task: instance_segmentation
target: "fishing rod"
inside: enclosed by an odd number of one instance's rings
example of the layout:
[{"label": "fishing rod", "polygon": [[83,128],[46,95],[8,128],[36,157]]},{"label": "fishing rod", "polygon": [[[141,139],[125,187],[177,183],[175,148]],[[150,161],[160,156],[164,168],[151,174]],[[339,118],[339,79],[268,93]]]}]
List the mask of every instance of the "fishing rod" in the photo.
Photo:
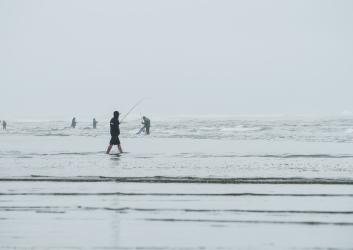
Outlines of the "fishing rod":
[{"label": "fishing rod", "polygon": [[141,99],[134,105],[132,107],[120,121],[120,123],[134,110],[137,106],[143,102],[146,98],[143,98]]}]

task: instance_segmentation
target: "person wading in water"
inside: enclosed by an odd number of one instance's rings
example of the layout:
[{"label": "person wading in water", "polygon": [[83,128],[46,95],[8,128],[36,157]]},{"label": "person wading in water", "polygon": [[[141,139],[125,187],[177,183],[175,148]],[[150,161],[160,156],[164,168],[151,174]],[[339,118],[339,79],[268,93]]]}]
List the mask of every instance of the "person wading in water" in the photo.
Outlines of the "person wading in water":
[{"label": "person wading in water", "polygon": [[5,120],[2,121],[3,130],[6,130],[7,128],[7,124]]},{"label": "person wading in water", "polygon": [[142,121],[143,126],[139,131],[137,134],[139,134],[143,132],[144,130],[145,132],[145,134],[149,135],[150,133],[150,123],[151,125],[150,119],[144,116],[142,117],[143,123]]},{"label": "person wading in water", "polygon": [[74,128],[75,128],[77,123],[76,120],[75,116],[72,120],[71,127]]},{"label": "person wading in water", "polygon": [[97,125],[98,121],[94,118],[93,119],[93,129],[96,129],[97,127]]},{"label": "person wading in water", "polygon": [[119,113],[118,111],[114,111],[113,115],[114,115],[112,119],[110,121],[110,129],[111,139],[108,147],[106,153],[109,154],[113,146],[113,145],[117,145],[118,149],[120,153],[124,153],[123,152],[119,138],[120,133],[120,129],[119,124],[120,126],[119,117]]}]

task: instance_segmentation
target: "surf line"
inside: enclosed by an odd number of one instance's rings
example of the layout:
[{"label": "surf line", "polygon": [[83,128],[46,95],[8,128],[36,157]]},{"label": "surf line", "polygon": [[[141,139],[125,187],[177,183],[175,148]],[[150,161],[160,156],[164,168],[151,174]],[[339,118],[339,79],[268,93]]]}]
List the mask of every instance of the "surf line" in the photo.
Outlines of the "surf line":
[{"label": "surf line", "polygon": [[140,99],[136,104],[134,104],[126,114],[120,121],[120,122],[124,122],[123,121],[135,108],[143,102],[146,98],[144,98]]}]

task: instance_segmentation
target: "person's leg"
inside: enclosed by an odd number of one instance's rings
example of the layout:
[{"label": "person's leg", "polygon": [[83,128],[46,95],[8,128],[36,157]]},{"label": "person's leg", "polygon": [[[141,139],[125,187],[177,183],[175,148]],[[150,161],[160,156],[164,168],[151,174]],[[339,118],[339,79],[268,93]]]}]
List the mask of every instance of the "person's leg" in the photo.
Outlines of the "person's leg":
[{"label": "person's leg", "polygon": [[121,145],[122,144],[118,144],[117,146],[120,153],[124,153],[123,152]]},{"label": "person's leg", "polygon": [[110,143],[107,149],[106,154],[109,154],[111,150],[113,145],[111,144]]},{"label": "person's leg", "polygon": [[150,127],[146,127],[146,132],[148,136],[150,133]]},{"label": "person's leg", "polygon": [[143,126],[138,132],[137,134],[141,134],[143,132],[144,128]]}]

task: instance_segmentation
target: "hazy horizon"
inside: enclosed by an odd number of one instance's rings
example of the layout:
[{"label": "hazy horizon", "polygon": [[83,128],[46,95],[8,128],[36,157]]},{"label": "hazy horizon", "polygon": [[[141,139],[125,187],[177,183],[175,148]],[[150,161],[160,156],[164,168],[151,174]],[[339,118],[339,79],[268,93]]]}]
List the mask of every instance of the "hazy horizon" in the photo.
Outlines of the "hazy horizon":
[{"label": "hazy horizon", "polygon": [[91,0],[61,1],[12,1],[0,0],[0,81],[1,85],[0,108],[0,119],[36,118],[65,119],[71,117],[109,117],[114,109],[126,113],[140,98],[149,98],[135,110],[135,115],[141,114],[167,116],[180,115],[309,115],[331,115],[352,114],[353,108],[353,14],[353,1],[281,1],[277,0],[265,1],[254,0],[250,1],[161,1],[95,1]]}]

